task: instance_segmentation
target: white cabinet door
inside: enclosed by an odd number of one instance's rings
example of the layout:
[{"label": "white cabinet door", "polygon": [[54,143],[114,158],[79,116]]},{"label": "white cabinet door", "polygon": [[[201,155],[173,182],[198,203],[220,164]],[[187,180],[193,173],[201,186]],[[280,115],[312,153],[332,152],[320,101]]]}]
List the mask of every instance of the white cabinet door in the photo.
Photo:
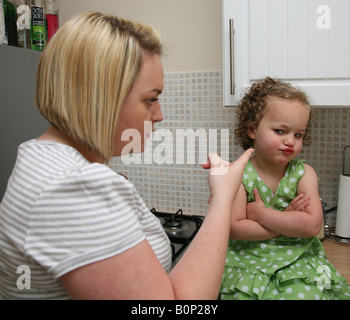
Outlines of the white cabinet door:
[{"label": "white cabinet door", "polygon": [[[223,0],[224,85],[224,102],[226,106],[236,105],[244,91],[251,83],[266,76],[282,79],[302,88],[309,96],[312,104],[319,106],[350,106],[350,0]],[[230,24],[234,26],[234,31],[230,32]]]}]

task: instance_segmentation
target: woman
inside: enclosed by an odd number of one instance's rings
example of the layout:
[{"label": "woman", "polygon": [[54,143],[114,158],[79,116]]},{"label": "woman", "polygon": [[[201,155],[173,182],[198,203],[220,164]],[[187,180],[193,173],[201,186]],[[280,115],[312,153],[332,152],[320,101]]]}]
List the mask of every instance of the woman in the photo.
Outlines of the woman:
[{"label": "woman", "polygon": [[[137,129],[145,139],[150,132],[144,132],[144,121],[155,123],[163,120],[158,98],[163,89],[163,67],[160,59],[162,47],[157,33],[150,27],[98,13],[84,13],[73,18],[60,29],[47,46],[39,61],[37,77],[36,104],[41,113],[52,125],[40,138],[23,143],[19,148],[16,164],[0,209],[0,298],[75,299],[216,299],[219,291],[224,265],[232,204],[242,178],[243,169],[253,151],[248,151],[231,166],[212,154],[204,168],[210,169],[209,182],[211,201],[204,223],[185,254],[174,269],[170,271],[171,256],[169,242],[158,220],[151,214],[131,183],[107,167],[106,163],[113,156],[121,156],[129,142],[122,139],[123,132],[128,129]],[[30,290],[21,290],[14,285],[19,276],[16,272],[18,266],[27,266],[30,271]],[[144,150],[143,138],[135,149]]]}]

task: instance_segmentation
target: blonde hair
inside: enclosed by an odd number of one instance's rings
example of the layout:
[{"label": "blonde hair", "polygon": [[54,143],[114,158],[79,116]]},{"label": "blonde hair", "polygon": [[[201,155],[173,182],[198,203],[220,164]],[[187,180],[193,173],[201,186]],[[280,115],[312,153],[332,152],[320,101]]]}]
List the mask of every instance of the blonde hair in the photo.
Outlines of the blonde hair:
[{"label": "blonde hair", "polygon": [[54,126],[86,146],[106,162],[113,156],[114,141],[120,109],[135,80],[142,63],[142,49],[157,55],[162,55],[162,46],[159,35],[153,28],[134,22],[96,12],[90,12],[77,15],[60,28],[56,34],[50,41],[40,58],[37,73],[35,103],[41,114]]}]

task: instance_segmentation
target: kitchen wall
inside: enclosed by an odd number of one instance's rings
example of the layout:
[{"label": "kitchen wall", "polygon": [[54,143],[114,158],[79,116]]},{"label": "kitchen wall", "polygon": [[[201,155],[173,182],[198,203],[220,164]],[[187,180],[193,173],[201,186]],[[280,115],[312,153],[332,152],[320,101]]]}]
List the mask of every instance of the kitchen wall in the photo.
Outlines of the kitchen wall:
[{"label": "kitchen wall", "polygon": [[[229,129],[229,140],[227,144],[224,140],[223,146],[229,148],[229,160],[233,161],[241,154],[242,150],[234,144],[233,137],[235,114],[235,108],[224,108],[222,96],[222,71],[201,71],[197,72],[171,73],[165,75],[165,89],[161,99],[164,121],[156,126],[157,129],[169,129],[174,138],[173,143],[174,163],[159,165],[153,160],[153,164],[147,164],[148,158],[142,158],[140,164],[125,165],[121,159],[114,159],[111,165],[114,169],[126,175],[135,185],[148,206],[161,210],[173,212],[181,207],[186,214],[197,214],[204,215],[207,209],[208,192],[207,181],[207,172],[200,167],[199,138],[195,147],[196,164],[191,164],[191,159],[187,160],[186,154],[184,164],[177,164],[175,159],[177,147],[176,143],[177,129],[184,129],[191,128],[195,133],[204,128],[208,138],[210,129],[215,129],[217,133],[217,151],[226,153],[227,149],[221,151],[221,134]],[[339,176],[342,171],[344,145],[350,145],[350,108],[315,108],[315,112],[312,129],[312,144],[308,147],[304,147],[301,155],[316,171],[319,177],[320,193],[327,204],[328,209],[337,205],[337,199]],[[155,157],[157,153],[156,148],[162,146],[164,139],[160,141],[152,141],[150,153]],[[329,217],[330,224],[334,224],[335,217]],[[187,153],[187,145],[179,148]],[[167,151],[163,152],[164,159]],[[210,144],[208,141],[208,153]]]},{"label": "kitchen wall", "polygon": [[207,70],[221,70],[222,64],[221,10],[222,12],[221,0],[109,0],[101,0],[97,1],[93,0],[59,0],[60,6],[60,24],[65,22],[72,16],[80,12],[87,11],[99,11],[105,13],[111,13],[121,17],[145,23],[154,27],[159,31],[163,40],[166,44],[167,50],[167,54],[164,60],[165,66],[165,72],[177,72]]},{"label": "kitchen wall", "polygon": [[[141,164],[126,165],[119,159],[114,159],[111,163],[112,168],[127,175],[135,185],[148,206],[161,210],[173,212],[182,207],[184,213],[204,215],[207,209],[208,192],[207,183],[207,172],[200,167],[198,145],[196,143],[196,164],[185,163],[177,164],[175,160],[176,150],[176,130],[190,128],[195,132],[202,128],[209,138],[209,129],[216,130],[218,137],[218,152],[229,152],[229,161],[234,159],[242,152],[233,142],[234,108],[224,108],[222,98],[222,50],[221,27],[221,0],[117,0],[113,1],[107,0],[94,1],[90,0],[60,0],[60,22],[63,23],[76,13],[89,10],[96,10],[117,15],[152,25],[160,32],[167,45],[167,55],[164,60],[165,68],[165,89],[161,99],[164,121],[156,128],[169,130],[174,138],[173,144],[174,164],[146,164],[147,160],[142,158]],[[350,145],[350,108],[326,108],[316,108],[312,134],[313,142],[310,147],[305,147],[301,155],[315,168],[319,177],[320,193],[330,208],[337,205],[337,198],[339,175],[342,171],[342,156],[344,145]],[[155,153],[156,149],[163,142],[153,141],[149,151],[151,155]],[[225,149],[221,150],[221,136],[229,129],[229,139],[223,142]],[[329,222],[333,225],[335,217],[329,217]],[[186,144],[182,149],[188,149]]]}]

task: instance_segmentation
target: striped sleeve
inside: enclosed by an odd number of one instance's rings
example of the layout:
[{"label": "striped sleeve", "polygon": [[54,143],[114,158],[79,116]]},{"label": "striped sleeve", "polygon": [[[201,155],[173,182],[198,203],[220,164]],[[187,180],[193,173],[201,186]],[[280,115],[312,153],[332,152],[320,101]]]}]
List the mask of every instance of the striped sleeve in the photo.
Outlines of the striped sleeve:
[{"label": "striped sleeve", "polygon": [[120,253],[136,245],[145,238],[141,228],[133,193],[133,186],[123,178],[104,166],[97,164],[92,164],[66,176],[58,177],[46,186],[42,191],[32,211],[25,242],[25,253],[34,259],[50,273],[55,279],[68,272],[84,265],[104,259]]}]

